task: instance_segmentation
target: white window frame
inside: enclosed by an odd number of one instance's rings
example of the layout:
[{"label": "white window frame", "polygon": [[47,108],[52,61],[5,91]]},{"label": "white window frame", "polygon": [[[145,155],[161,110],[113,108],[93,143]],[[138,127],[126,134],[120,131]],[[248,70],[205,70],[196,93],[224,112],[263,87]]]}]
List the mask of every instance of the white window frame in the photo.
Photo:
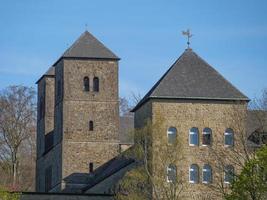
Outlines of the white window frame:
[{"label": "white window frame", "polygon": [[[227,128],[224,133],[224,146],[227,147],[233,147],[234,145],[234,133],[233,129],[229,128]],[[230,135],[232,136],[232,145],[229,145],[225,143],[226,141],[225,137],[226,139],[226,136]],[[228,132],[227,130],[231,130],[233,132]]]},{"label": "white window frame", "polygon": [[[189,134],[189,146],[199,146],[199,132],[198,128],[194,127],[192,127],[191,129],[190,127]],[[190,136],[193,135],[197,135],[197,144],[192,144],[191,141],[191,137]],[[197,130],[197,132],[193,132],[190,130],[195,129]]]},{"label": "white window frame", "polygon": [[[202,183],[206,184],[210,184],[212,182],[212,169],[210,165],[206,164],[205,164],[202,169]],[[204,178],[204,172],[209,172],[210,174],[210,178],[211,180],[209,181],[205,181]],[[205,165],[209,167],[207,168],[205,168]]]},{"label": "white window frame", "polygon": [[[177,131],[176,127],[172,126],[170,126],[167,130],[167,141],[168,145],[173,145],[173,143],[169,143],[169,135],[175,135],[175,141],[177,138]],[[175,129],[175,133],[171,131],[168,131],[173,128],[174,128]]]},{"label": "white window frame", "polygon": [[[199,183],[199,168],[197,164],[192,164],[191,166],[190,164],[189,171],[189,183],[191,183],[195,184]],[[197,181],[192,181],[191,178],[191,171],[194,171],[192,167],[192,166],[196,166],[197,168],[196,167],[197,173]]]}]

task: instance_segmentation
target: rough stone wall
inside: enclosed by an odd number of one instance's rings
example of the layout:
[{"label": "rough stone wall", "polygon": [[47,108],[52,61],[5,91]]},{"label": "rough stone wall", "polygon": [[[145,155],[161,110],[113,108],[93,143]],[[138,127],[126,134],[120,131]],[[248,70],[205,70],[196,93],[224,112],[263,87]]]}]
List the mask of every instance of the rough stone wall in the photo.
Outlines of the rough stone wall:
[{"label": "rough stone wall", "polygon": [[135,111],[134,116],[134,125],[135,129],[142,128],[142,127],[146,125],[145,124],[147,120],[151,120],[152,118],[152,105],[151,101],[148,101],[137,110]]},{"label": "rough stone wall", "polygon": [[133,163],[123,168],[117,172],[113,174],[109,177],[97,184],[85,192],[86,193],[93,193],[106,194],[110,194],[114,193],[114,192],[116,188],[115,188],[118,184],[119,182],[124,176],[128,171],[132,170],[135,166],[135,164]]},{"label": "rough stone wall", "polygon": [[[45,76],[39,81],[38,86],[38,101],[37,105],[38,105],[37,111],[38,115],[37,120],[37,153],[36,174],[36,191],[40,191],[44,190],[43,184],[42,182],[44,179],[43,166],[45,166],[45,163],[43,162],[43,158],[42,158],[45,151],[45,135],[54,130],[54,77],[49,76]],[[44,101],[44,112],[45,110],[44,117],[40,117],[41,102],[41,97]]]},{"label": "rough stone wall", "polygon": [[[224,147],[224,133],[226,128],[233,128],[235,135],[235,148],[237,148],[239,141],[237,141],[237,132],[243,129],[245,124],[242,120],[238,122],[240,127],[237,127],[237,117],[235,120],[232,116],[242,116],[243,121],[246,111],[246,103],[235,104],[227,102],[189,101],[170,101],[165,100],[158,101],[154,100],[152,104],[153,123],[157,123],[157,117],[161,115],[161,125],[164,131],[162,131],[161,135],[153,134],[153,151],[160,146],[167,144],[167,129],[170,127],[176,127],[177,131],[177,138],[178,142],[177,153],[182,154],[182,160],[177,161],[176,166],[181,172],[182,176],[178,176],[184,181],[185,185],[182,195],[184,196],[183,199],[188,199],[205,197],[209,199],[219,199],[218,195],[214,197],[208,186],[202,183],[202,169],[204,164],[210,164],[213,171],[213,185],[218,184],[222,173],[219,169],[215,167],[218,164],[216,160],[211,159],[214,154],[209,146],[202,146],[201,136],[203,128],[208,127],[212,129],[212,149],[226,151],[231,155],[232,151],[230,148]],[[189,168],[191,164],[197,164],[199,167],[199,184],[193,184],[189,183]],[[199,146],[189,146],[189,129],[196,126],[199,130]],[[158,166],[158,162],[162,162],[162,155],[153,153],[153,167]],[[154,170],[157,177],[158,170]],[[166,163],[167,167],[170,163]],[[166,168],[161,170],[166,171]],[[207,194],[211,196],[206,197]]]},{"label": "rough stone wall", "polygon": [[63,163],[63,177],[66,178],[72,174],[73,173],[89,173],[89,163],[93,161],[94,167],[93,165],[94,169],[98,167],[114,157],[119,153],[119,147],[117,143],[103,142],[82,142],[68,141],[64,141],[63,154],[64,158]]},{"label": "rough stone wall", "polygon": [[[118,65],[117,61],[85,60],[78,60],[64,60],[64,100],[97,101],[102,102],[100,101],[108,102],[112,101],[113,102],[118,102]],[[90,92],[85,92],[83,89],[83,79],[87,76],[90,80]],[[99,88],[99,92],[93,92],[93,77],[98,77],[100,81]]]},{"label": "rough stone wall", "polygon": [[55,81],[54,77],[47,77],[45,78],[46,82],[46,86],[45,103],[45,134],[46,134],[54,130],[54,116],[55,98],[55,91],[54,93],[55,85]]},{"label": "rough stone wall", "polygon": [[[103,164],[114,157],[119,154],[119,117],[118,94],[118,63],[114,61],[86,60],[78,60],[64,60],[63,76],[64,80],[63,113],[62,112],[63,124],[63,179],[69,176],[73,173],[85,173],[89,172],[89,163],[93,162],[95,168]],[[90,80],[90,92],[84,91],[83,79],[87,76]],[[93,77],[99,77],[99,92],[93,92]],[[92,120],[94,124],[94,130],[89,132],[89,121]]]},{"label": "rough stone wall", "polygon": [[[45,192],[45,171],[48,167],[52,166],[52,187],[50,191],[56,192],[60,192],[62,187],[61,185],[62,169],[62,142],[61,144],[62,136],[62,95],[58,97],[58,80],[61,80],[61,90],[63,93],[63,79],[62,72],[63,68],[62,61],[60,61],[55,68],[55,78],[46,78],[46,101],[45,126],[48,133],[54,129],[54,134],[53,147],[50,151],[44,154],[37,162],[38,174],[40,175],[39,186],[38,192]],[[43,142],[44,144],[44,137]]]},{"label": "rough stone wall", "polygon": [[[64,83],[64,74],[63,61],[61,60],[55,67],[55,94],[54,99],[55,97],[55,116],[54,133],[55,131],[54,138],[54,143],[56,144],[61,142],[62,140],[63,121],[63,101]],[[58,91],[60,90],[61,92]]]},{"label": "rough stone wall", "polygon": [[61,159],[61,154],[62,144],[59,144],[54,147],[54,148],[44,155],[38,160],[37,159],[37,164],[39,167],[38,171],[40,175],[39,180],[39,188],[37,192],[45,192],[45,170],[48,166],[52,166],[52,187],[51,191],[54,192],[60,192],[61,190],[61,178],[60,180],[61,174],[61,165],[60,167]]},{"label": "rough stone wall", "polygon": [[44,99],[45,95],[45,78],[43,78],[43,79],[39,81],[38,86],[38,91],[37,108],[37,160],[43,154],[44,150],[44,145],[45,127],[45,121],[43,117],[42,119],[40,115],[41,103],[41,99]]}]

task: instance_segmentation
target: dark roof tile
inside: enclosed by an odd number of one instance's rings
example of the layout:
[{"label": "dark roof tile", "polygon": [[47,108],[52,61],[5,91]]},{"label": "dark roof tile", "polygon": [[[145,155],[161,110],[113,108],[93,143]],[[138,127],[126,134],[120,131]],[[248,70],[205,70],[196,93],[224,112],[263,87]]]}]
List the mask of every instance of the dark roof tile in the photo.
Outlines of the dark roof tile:
[{"label": "dark roof tile", "polygon": [[169,69],[152,88],[137,105],[132,111],[134,111],[140,107],[144,103],[151,98],[191,99],[219,100],[244,100],[248,101],[249,99],[236,88],[212,67],[205,61],[201,58],[191,49],[187,49],[176,61]]},{"label": "dark roof tile", "polygon": [[66,50],[62,56],[58,59],[54,65],[54,66],[63,58],[73,58],[92,59],[104,59],[119,60],[119,58],[110,50],[106,47],[98,40],[91,34],[87,31],[85,31],[72,45],[71,47]]}]

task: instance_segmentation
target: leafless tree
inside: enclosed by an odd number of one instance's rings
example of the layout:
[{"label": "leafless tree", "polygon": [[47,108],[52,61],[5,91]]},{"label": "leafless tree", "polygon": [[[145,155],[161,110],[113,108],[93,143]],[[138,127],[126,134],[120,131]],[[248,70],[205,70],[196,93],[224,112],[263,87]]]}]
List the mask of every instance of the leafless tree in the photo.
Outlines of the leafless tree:
[{"label": "leafless tree", "polygon": [[[2,169],[11,175],[12,184],[14,185],[18,184],[18,177],[21,172],[19,169],[29,156],[32,152],[34,147],[34,134],[36,114],[35,95],[35,91],[31,88],[23,86],[11,86],[0,92],[0,162]],[[32,160],[27,163],[32,165]]]},{"label": "leafless tree", "polygon": [[132,92],[131,95],[131,100],[133,104],[133,106],[135,106],[141,101],[142,97],[143,96],[139,93],[136,93]]},{"label": "leafless tree", "polygon": [[[264,90],[262,97],[253,101],[250,106],[251,110],[247,110],[234,105],[229,110],[225,110],[228,114],[227,119],[222,123],[226,124],[234,130],[234,145],[231,147],[225,147],[224,142],[224,133],[220,129],[212,131],[220,134],[217,134],[222,137],[216,138],[213,142],[208,151],[209,151],[208,157],[202,157],[203,162],[210,163],[214,168],[214,179],[213,184],[206,185],[215,192],[215,194],[219,195],[225,198],[231,191],[231,184],[226,184],[224,180],[224,176],[226,172],[226,166],[230,164],[234,166],[235,170],[233,172],[232,176],[236,179],[239,177],[240,173],[247,163],[256,158],[256,151],[260,146],[254,144],[249,140],[251,123],[257,127],[258,132],[262,132],[266,129],[267,121],[267,117],[266,113],[267,109],[267,90]],[[254,191],[248,191],[253,195]],[[250,120],[249,117],[254,117]]]},{"label": "leafless tree", "polygon": [[129,100],[128,102],[127,98],[123,97],[120,97],[119,102],[120,116],[128,116],[132,114],[130,112],[132,108],[130,105]]},{"label": "leafless tree", "polygon": [[[164,120],[160,115],[154,124],[149,119],[143,128],[135,130],[135,144],[133,148],[128,151],[128,155],[136,160],[137,166],[136,170],[132,170],[121,180],[120,187],[124,193],[117,195],[118,199],[152,199],[161,200],[176,200],[183,199],[182,192],[186,186],[181,178],[182,174],[181,168],[179,164],[183,158],[182,153],[176,153],[182,151],[179,144],[179,139],[175,140],[175,142],[171,144],[166,143],[164,144],[157,142],[166,140],[165,134],[161,134],[164,130],[162,124]],[[168,175],[167,168],[173,166],[172,171]],[[152,132],[153,133],[155,141],[152,138]]]}]

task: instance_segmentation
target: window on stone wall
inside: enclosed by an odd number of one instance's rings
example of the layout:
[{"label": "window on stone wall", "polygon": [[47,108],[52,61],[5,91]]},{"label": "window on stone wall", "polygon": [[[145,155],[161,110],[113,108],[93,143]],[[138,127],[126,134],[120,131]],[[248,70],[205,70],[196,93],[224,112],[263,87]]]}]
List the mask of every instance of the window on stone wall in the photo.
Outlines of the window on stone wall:
[{"label": "window on stone wall", "polygon": [[198,183],[199,177],[199,169],[198,165],[194,164],[193,163],[190,167],[189,172],[189,182],[192,183]]},{"label": "window on stone wall", "polygon": [[170,127],[167,131],[168,143],[171,144],[175,144],[177,135],[177,131],[175,127]]},{"label": "window on stone wall", "polygon": [[45,169],[45,192],[49,192],[49,191],[52,187],[52,166],[49,166],[49,167]]},{"label": "window on stone wall", "polygon": [[203,172],[202,176],[203,174],[203,180],[202,182],[207,184],[212,182],[212,169],[210,165],[206,164],[203,166],[202,174]]},{"label": "window on stone wall", "polygon": [[212,134],[212,130],[209,128],[205,128],[203,129],[202,138],[202,145],[204,146],[211,145]]},{"label": "window on stone wall", "polygon": [[92,173],[94,169],[93,168],[93,162],[90,162],[89,165],[89,173]]},{"label": "window on stone wall", "polygon": [[198,128],[194,127],[190,129],[189,134],[189,145],[192,146],[197,146],[198,144],[198,132],[199,134]]},{"label": "window on stone wall", "polygon": [[89,131],[93,131],[94,129],[94,125],[93,121],[89,121]]},{"label": "window on stone wall", "polygon": [[226,147],[230,147],[234,145],[234,133],[232,129],[228,128],[225,130],[224,137],[224,143]]},{"label": "window on stone wall", "polygon": [[99,78],[98,77],[94,77],[93,80],[93,91],[95,92],[99,92]]},{"label": "window on stone wall", "polygon": [[174,164],[170,164],[169,166],[168,164],[167,171],[167,182],[172,182],[173,184],[176,180],[177,173],[176,166]]},{"label": "window on stone wall", "polygon": [[89,78],[87,76],[83,78],[85,79],[83,80],[84,84],[84,91],[90,91],[90,87]]},{"label": "window on stone wall", "polygon": [[225,165],[224,172],[224,182],[228,184],[232,182],[234,179],[234,167],[231,165],[227,165],[226,167]]}]

